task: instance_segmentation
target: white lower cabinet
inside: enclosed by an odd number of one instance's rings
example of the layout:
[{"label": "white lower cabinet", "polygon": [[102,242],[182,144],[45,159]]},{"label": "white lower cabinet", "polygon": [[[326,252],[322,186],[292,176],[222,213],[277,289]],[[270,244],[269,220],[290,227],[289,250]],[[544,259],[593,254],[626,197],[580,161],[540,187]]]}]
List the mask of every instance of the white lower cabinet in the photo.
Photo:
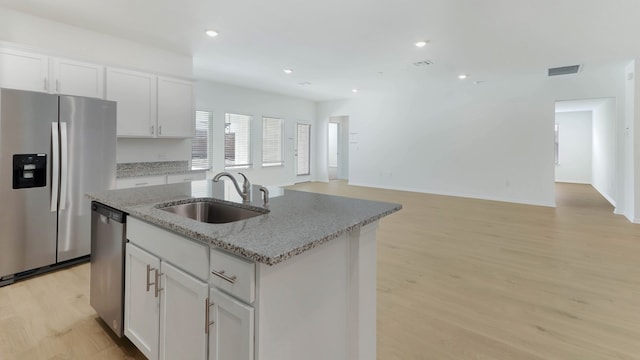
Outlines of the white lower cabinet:
[{"label": "white lower cabinet", "polygon": [[193,181],[206,179],[206,174],[205,170],[200,172],[194,172],[179,174],[173,174],[167,175],[167,184],[171,184],[176,183]]},{"label": "white lower cabinet", "polygon": [[206,314],[208,302],[208,294],[209,288],[208,284],[195,278],[166,262],[161,262],[161,268],[162,276],[160,281],[162,288],[160,299],[160,359],[168,360],[177,359],[206,359],[207,353],[207,323]]},{"label": "white lower cabinet", "polygon": [[209,300],[211,307],[209,316],[210,320],[209,337],[209,360],[250,360],[254,359],[254,309],[251,307],[223,293],[215,288],[211,288]]},{"label": "white lower cabinet", "polygon": [[166,176],[162,175],[157,176],[150,176],[140,177],[122,178],[116,179],[116,188],[119,189],[139,187],[149,186],[156,185],[161,185],[166,184]]},{"label": "white lower cabinet", "polygon": [[129,242],[126,249],[125,308],[125,334],[149,360],[166,359],[195,359],[204,360],[207,356],[207,339],[208,325],[207,314],[209,285]]},{"label": "white lower cabinet", "polygon": [[155,278],[159,276],[160,266],[160,259],[128,242],[126,246],[125,285],[125,324],[124,333],[148,359],[158,359],[159,341],[159,298],[156,293]]},{"label": "white lower cabinet", "polygon": [[126,269],[125,282],[125,334],[148,359],[249,360],[370,360],[376,358],[376,258],[375,223],[348,233],[285,262],[271,266],[246,259],[130,216],[127,221]]}]

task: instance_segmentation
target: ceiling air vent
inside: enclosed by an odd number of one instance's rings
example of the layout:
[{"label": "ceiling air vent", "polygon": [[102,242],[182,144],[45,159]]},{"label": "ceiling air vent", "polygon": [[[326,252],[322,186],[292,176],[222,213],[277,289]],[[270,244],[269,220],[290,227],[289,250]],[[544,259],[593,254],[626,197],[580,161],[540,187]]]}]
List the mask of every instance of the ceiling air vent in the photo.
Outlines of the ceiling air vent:
[{"label": "ceiling air vent", "polygon": [[414,62],[413,65],[417,67],[419,67],[431,65],[433,64],[433,61],[429,60],[424,60],[422,61]]},{"label": "ceiling air vent", "polygon": [[548,76],[556,76],[561,75],[574,74],[579,72],[581,68],[581,65],[573,65],[569,66],[559,67],[553,68],[549,68],[548,71]]}]

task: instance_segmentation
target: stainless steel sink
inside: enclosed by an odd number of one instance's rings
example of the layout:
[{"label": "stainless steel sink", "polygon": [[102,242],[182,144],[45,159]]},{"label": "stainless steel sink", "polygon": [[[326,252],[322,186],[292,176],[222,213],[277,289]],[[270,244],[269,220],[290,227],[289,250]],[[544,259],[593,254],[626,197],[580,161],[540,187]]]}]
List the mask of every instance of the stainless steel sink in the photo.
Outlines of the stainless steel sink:
[{"label": "stainless steel sink", "polygon": [[202,222],[216,224],[228,223],[243,220],[266,214],[270,211],[265,209],[255,208],[255,210],[249,209],[215,201],[196,201],[187,203],[165,207],[159,207],[159,209]]}]

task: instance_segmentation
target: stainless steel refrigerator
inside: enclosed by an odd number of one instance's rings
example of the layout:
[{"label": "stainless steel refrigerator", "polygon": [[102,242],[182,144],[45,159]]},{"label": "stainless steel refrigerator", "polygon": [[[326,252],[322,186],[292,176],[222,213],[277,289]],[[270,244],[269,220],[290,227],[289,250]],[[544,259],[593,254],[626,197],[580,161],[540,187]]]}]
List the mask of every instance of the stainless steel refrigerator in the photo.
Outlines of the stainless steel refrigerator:
[{"label": "stainless steel refrigerator", "polygon": [[115,188],[116,166],[116,102],[97,99],[4,89],[0,89],[0,286],[8,284],[20,277],[66,264],[90,254],[91,205],[84,193]]}]

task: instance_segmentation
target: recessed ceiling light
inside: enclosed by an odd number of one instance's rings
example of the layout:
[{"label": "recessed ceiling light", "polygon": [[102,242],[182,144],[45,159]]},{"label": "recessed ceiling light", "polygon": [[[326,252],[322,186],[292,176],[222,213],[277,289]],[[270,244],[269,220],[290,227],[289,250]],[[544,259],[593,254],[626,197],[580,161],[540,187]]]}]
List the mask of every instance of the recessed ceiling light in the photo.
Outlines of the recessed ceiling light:
[{"label": "recessed ceiling light", "polygon": [[284,69],[283,68],[283,72],[286,74],[292,74],[293,72],[293,70],[288,68]]},{"label": "recessed ceiling light", "polygon": [[458,79],[459,79],[463,80],[468,78],[468,75],[466,74],[460,74],[459,76],[458,74]]},{"label": "recessed ceiling light", "polygon": [[205,30],[205,34],[210,37],[215,37],[219,35],[219,33],[215,30],[208,29],[210,30]]},{"label": "recessed ceiling light", "polygon": [[419,41],[415,43],[415,46],[419,48],[425,47],[427,45],[428,41]]},{"label": "recessed ceiling light", "polygon": [[357,93],[359,90],[357,88],[353,88],[352,91],[353,93]]}]

